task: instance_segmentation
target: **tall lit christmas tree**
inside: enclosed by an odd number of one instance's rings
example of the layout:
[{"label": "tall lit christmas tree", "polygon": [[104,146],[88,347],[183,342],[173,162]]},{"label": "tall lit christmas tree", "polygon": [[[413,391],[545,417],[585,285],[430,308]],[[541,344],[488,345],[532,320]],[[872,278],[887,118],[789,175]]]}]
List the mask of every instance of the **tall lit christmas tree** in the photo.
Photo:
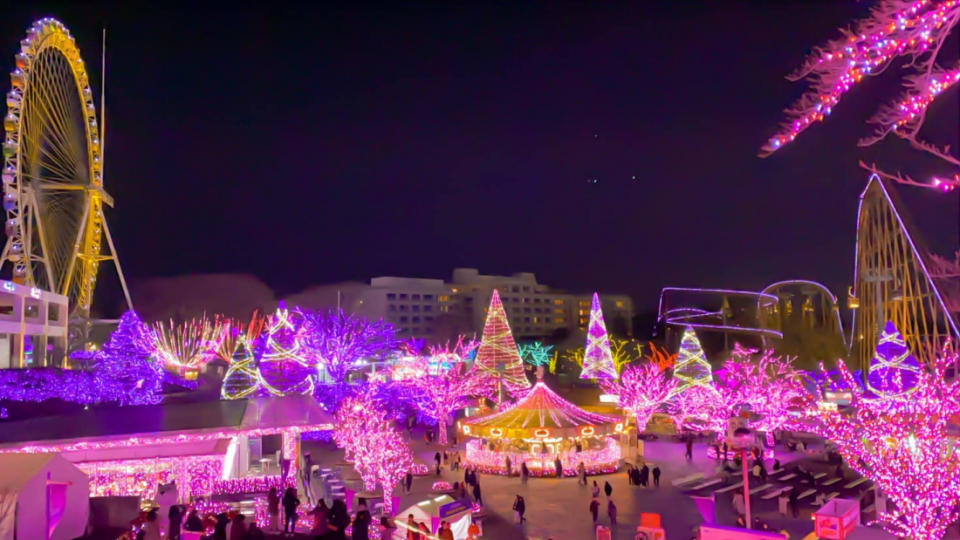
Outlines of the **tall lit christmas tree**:
[{"label": "tall lit christmas tree", "polygon": [[95,356],[94,376],[104,401],[116,400],[122,405],[139,405],[160,403],[162,396],[163,368],[155,357],[156,351],[156,338],[149,326],[144,323],[134,311],[127,311],[121,318],[117,328]]},{"label": "tall lit christmas tree", "polygon": [[590,317],[587,333],[582,371],[580,375],[580,379],[616,379],[618,374],[611,352],[611,348],[598,295],[595,291],[592,298]]},{"label": "tall lit christmas tree", "polygon": [[521,358],[517,346],[510,329],[507,317],[500,299],[498,291],[494,289],[492,294],[485,324],[483,329],[481,343],[477,351],[474,368],[489,378],[501,380],[504,388],[512,394],[528,389],[531,385],[525,374]]},{"label": "tall lit christmas tree", "polygon": [[911,393],[916,389],[920,374],[920,367],[916,360],[910,352],[901,334],[892,321],[887,321],[875,350],[866,379],[867,388],[879,397],[884,399],[902,397]]},{"label": "tall lit christmas tree", "polygon": [[291,313],[281,302],[271,319],[265,332],[265,342],[259,366],[260,378],[264,387],[273,395],[278,396],[312,393],[314,387],[313,376],[314,371],[311,360],[300,345],[300,333],[299,314]]},{"label": "tall lit christmas tree", "polygon": [[245,336],[241,332],[236,339],[236,343],[229,368],[223,379],[221,390],[221,396],[225,399],[241,399],[255,394],[261,385],[260,377],[255,360],[249,349]]},{"label": "tall lit christmas tree", "polygon": [[693,328],[688,326],[685,330],[680,345],[676,362],[673,373],[679,383],[674,393],[680,393],[692,387],[698,386],[712,389],[712,370]]}]

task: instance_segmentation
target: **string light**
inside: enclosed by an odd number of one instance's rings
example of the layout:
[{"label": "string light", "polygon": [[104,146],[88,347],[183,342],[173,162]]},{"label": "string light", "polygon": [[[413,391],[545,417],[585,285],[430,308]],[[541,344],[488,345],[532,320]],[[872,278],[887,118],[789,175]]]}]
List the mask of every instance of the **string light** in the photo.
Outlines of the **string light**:
[{"label": "string light", "polygon": [[215,356],[220,342],[223,326],[221,320],[211,320],[205,315],[176,325],[172,319],[166,324],[159,322],[154,325],[156,340],[156,353],[169,369],[179,373],[185,373],[189,377],[194,377],[199,369]]},{"label": "string light", "polygon": [[497,289],[493,289],[487,315],[482,334],[481,342],[477,352],[474,368],[492,380],[501,381],[507,391],[513,395],[519,394],[530,387],[530,382],[525,375],[518,349],[510,328],[508,320]]},{"label": "string light", "polygon": [[281,302],[273,316],[269,320],[265,334],[265,343],[259,366],[261,385],[273,396],[283,396],[299,394],[311,394],[314,388],[313,373],[313,362],[301,347],[303,315],[299,310],[292,312]]},{"label": "string light", "polygon": [[865,383],[868,389],[882,399],[902,398],[916,390],[917,381],[920,375],[920,368],[916,360],[910,352],[901,334],[892,321],[887,321],[882,332],[869,368]]},{"label": "string light", "polygon": [[620,407],[628,411],[634,415],[638,432],[643,432],[652,414],[673,394],[678,382],[675,378],[667,376],[656,363],[644,363],[639,365],[630,366],[622,373],[619,381],[601,381],[601,387],[606,393],[618,396],[618,403]]},{"label": "string light", "polygon": [[246,338],[242,334],[235,340],[236,344],[229,367],[224,377],[221,388],[221,397],[229,400],[245,398],[255,394],[261,386],[260,374],[255,361],[247,345]]},{"label": "string light", "polygon": [[303,344],[316,358],[319,368],[322,368],[333,381],[339,384],[346,382],[348,374],[362,366],[362,362],[369,358],[381,359],[396,347],[396,330],[391,324],[381,319],[375,321],[350,314],[340,309],[323,312],[304,312]]},{"label": "string light", "polygon": [[712,369],[706,358],[700,343],[693,328],[688,326],[684,331],[673,372],[674,376],[679,382],[673,394],[679,394],[697,386],[712,389]]},{"label": "string light", "polygon": [[603,317],[600,301],[597,292],[593,294],[582,369],[580,379],[616,379],[618,374],[611,352],[610,344]]},{"label": "string light", "polygon": [[466,462],[486,474],[506,475],[506,458],[510,458],[514,471],[522,463],[526,463],[531,477],[556,476],[555,457],[560,457],[563,476],[576,476],[579,463],[583,463],[585,469],[588,474],[603,474],[615,472],[619,467],[621,456],[620,444],[615,438],[602,438],[602,447],[598,449],[583,448],[579,453],[574,450],[559,453],[533,454],[529,452],[496,451],[482,447],[482,441],[474,439],[467,442],[465,456]]},{"label": "string light", "polygon": [[551,351],[555,347],[551,345],[545,345],[539,341],[535,341],[531,343],[519,345],[519,353],[525,362],[537,367],[549,365],[552,355]]}]

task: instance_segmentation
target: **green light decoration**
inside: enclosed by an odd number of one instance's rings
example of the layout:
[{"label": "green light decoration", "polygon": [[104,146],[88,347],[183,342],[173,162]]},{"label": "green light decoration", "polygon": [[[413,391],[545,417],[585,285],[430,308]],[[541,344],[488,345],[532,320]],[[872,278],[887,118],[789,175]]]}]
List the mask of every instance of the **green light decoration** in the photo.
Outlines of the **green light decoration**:
[{"label": "green light decoration", "polygon": [[592,298],[590,317],[587,333],[582,372],[581,370],[580,379],[616,379],[618,375],[611,351],[609,338],[606,328],[598,295],[595,291]]},{"label": "green light decoration", "polygon": [[484,376],[494,380],[502,381],[503,387],[511,394],[516,394],[529,388],[531,384],[525,374],[518,348],[510,330],[509,323],[497,290],[494,288],[491,299],[485,323],[482,334],[481,343],[477,350],[474,368]]},{"label": "green light decoration", "polygon": [[519,352],[523,360],[529,364],[537,367],[549,365],[551,362],[552,351],[555,346],[549,345],[545,345],[538,341],[527,344],[521,344],[519,347]]},{"label": "green light decoration", "polygon": [[254,397],[261,386],[258,368],[248,346],[244,335],[240,334],[237,338],[235,347],[232,354],[230,366],[223,380],[221,388],[221,397],[228,400],[241,399],[254,395]]},{"label": "green light decoration", "polygon": [[302,316],[300,312],[292,312],[281,302],[268,324],[265,334],[266,340],[258,368],[262,385],[273,396],[283,396],[301,394],[312,394],[314,387],[313,377],[314,367],[301,345]]},{"label": "green light decoration", "polygon": [[679,394],[692,387],[698,386],[706,388],[713,389],[712,369],[706,358],[705,354],[693,328],[688,326],[684,331],[673,372],[674,377],[680,381],[673,394]]}]

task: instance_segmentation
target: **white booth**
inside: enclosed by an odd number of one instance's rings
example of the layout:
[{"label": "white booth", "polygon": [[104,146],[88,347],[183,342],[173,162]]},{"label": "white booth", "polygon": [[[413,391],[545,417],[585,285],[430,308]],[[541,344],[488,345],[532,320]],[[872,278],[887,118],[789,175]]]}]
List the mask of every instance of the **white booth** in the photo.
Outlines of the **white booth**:
[{"label": "white booth", "polygon": [[441,520],[449,523],[455,540],[465,540],[468,536],[468,529],[472,521],[472,501],[468,498],[456,500],[445,494],[413,505],[396,515],[395,520],[398,528],[394,534],[394,540],[404,540],[407,536],[407,530],[406,525],[409,515],[413,515],[416,522],[426,524],[430,530],[431,534],[436,534],[439,529]]},{"label": "white booth", "polygon": [[89,510],[89,491],[87,475],[67,460],[56,454],[0,454],[0,540],[26,539],[37,540],[70,540],[84,535],[88,520]]}]

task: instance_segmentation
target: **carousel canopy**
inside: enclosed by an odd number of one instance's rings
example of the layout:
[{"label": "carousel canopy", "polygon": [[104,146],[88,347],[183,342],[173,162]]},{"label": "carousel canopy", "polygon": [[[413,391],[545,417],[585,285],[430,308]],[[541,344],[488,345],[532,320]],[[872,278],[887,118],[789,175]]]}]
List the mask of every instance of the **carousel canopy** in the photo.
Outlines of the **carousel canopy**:
[{"label": "carousel canopy", "polygon": [[623,428],[620,418],[585,411],[561,397],[539,380],[523,398],[509,408],[486,416],[461,420],[461,431],[468,436],[489,439],[532,439],[602,435],[619,431]]}]

